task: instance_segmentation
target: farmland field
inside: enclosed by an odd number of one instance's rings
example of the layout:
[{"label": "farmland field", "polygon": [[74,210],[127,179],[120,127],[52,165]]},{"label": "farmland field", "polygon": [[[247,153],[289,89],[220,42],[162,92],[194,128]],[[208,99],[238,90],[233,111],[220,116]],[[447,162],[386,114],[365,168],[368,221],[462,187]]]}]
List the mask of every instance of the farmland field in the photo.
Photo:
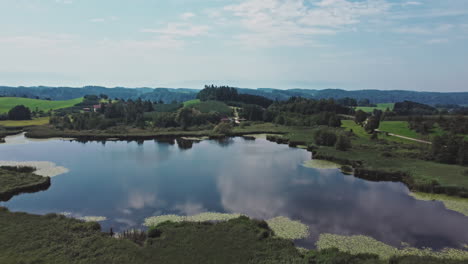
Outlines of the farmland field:
[{"label": "farmland field", "polygon": [[29,108],[33,111],[37,109],[44,111],[59,109],[70,107],[75,105],[83,101],[83,98],[78,98],[69,100],[61,101],[54,101],[34,99],[14,97],[0,97],[0,114],[7,112],[15,106],[19,105],[23,105]]}]

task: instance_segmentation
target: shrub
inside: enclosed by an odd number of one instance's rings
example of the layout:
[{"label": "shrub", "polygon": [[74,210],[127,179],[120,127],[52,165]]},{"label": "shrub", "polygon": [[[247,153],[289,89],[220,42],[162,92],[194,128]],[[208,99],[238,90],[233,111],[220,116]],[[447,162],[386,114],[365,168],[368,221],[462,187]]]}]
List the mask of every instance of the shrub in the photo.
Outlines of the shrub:
[{"label": "shrub", "polygon": [[338,138],[337,143],[336,141],[335,147],[336,149],[342,151],[347,151],[350,147],[351,149],[351,143],[350,139],[346,136],[344,135],[340,135]]},{"label": "shrub", "polygon": [[225,122],[218,124],[213,130],[214,133],[219,134],[226,135],[231,134],[232,130],[232,125],[228,123],[223,123]]},{"label": "shrub", "polygon": [[148,230],[148,237],[152,238],[156,238],[161,236],[162,232],[162,231],[156,228],[153,227]]},{"label": "shrub", "polygon": [[23,105],[17,105],[8,112],[8,119],[13,120],[31,120],[31,110]]},{"label": "shrub", "polygon": [[353,168],[351,166],[345,165],[341,167],[341,169],[342,173],[347,174],[352,174],[353,172]]},{"label": "shrub", "polygon": [[315,133],[314,138],[315,142],[317,145],[328,146],[333,146],[336,144],[337,138],[336,134],[326,129],[320,129]]}]

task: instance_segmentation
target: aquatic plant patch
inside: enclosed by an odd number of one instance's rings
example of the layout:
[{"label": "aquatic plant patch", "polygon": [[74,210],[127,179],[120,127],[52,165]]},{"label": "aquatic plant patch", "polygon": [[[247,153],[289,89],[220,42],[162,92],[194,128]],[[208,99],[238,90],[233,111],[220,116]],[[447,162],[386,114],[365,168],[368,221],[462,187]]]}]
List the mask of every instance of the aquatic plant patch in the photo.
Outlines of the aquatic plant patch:
[{"label": "aquatic plant patch", "polygon": [[429,201],[433,201],[435,200],[440,201],[444,204],[447,209],[461,213],[466,216],[468,216],[468,200],[467,198],[463,198],[451,196],[448,196],[443,194],[425,193],[415,192],[411,192],[410,195],[419,200]]},{"label": "aquatic plant patch", "polygon": [[280,216],[267,220],[268,226],[274,231],[275,235],[281,238],[288,239],[292,240],[305,238],[309,236],[308,226],[298,221],[295,221],[283,216]]},{"label": "aquatic plant patch", "polygon": [[341,167],[339,164],[332,162],[324,160],[321,160],[314,159],[303,162],[302,165],[305,167],[317,169],[337,169]]},{"label": "aquatic plant patch", "polygon": [[77,218],[86,222],[99,222],[106,221],[107,219],[106,217],[102,216],[84,216],[79,218]]},{"label": "aquatic plant patch", "polygon": [[45,177],[54,177],[68,172],[69,170],[66,168],[61,166],[57,166],[55,163],[46,161],[24,161],[20,162],[16,161],[0,161],[0,166],[29,167],[33,167],[37,169],[34,172],[34,174]]},{"label": "aquatic plant patch", "polygon": [[354,255],[359,254],[374,254],[383,259],[388,259],[393,256],[408,256],[431,257],[442,259],[464,260],[468,259],[468,251],[459,249],[445,248],[440,251],[435,251],[429,248],[424,248],[422,249],[410,247],[404,247],[400,249],[393,247],[370,237],[360,235],[354,236],[344,236],[332,234],[321,234],[316,244],[318,249],[322,250],[330,248],[336,248],[340,250]]},{"label": "aquatic plant patch", "polygon": [[202,213],[190,216],[181,216],[172,214],[170,215],[164,215],[149,217],[144,220],[144,225],[149,227],[152,226],[156,226],[162,223],[167,221],[176,222],[196,222],[219,221],[227,221],[231,219],[237,218],[241,216],[241,214],[233,214],[219,213],[205,212],[207,213]]}]

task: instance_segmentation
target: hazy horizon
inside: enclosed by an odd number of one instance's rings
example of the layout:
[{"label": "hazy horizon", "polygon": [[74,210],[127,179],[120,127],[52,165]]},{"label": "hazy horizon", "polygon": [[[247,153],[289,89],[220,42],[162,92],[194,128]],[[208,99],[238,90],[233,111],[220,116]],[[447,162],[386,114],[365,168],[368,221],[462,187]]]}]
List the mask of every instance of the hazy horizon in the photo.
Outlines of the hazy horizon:
[{"label": "hazy horizon", "polygon": [[281,89],[300,88],[304,89],[385,90],[405,90],[443,92],[468,92],[468,1],[462,0],[256,0],[221,1],[217,0],[178,0],[159,2],[147,0],[124,1],[60,0],[0,0],[0,59],[0,84],[7,86],[59,86],[80,87],[85,85],[134,87],[201,88],[205,84],[226,85],[249,88],[263,87]]}]

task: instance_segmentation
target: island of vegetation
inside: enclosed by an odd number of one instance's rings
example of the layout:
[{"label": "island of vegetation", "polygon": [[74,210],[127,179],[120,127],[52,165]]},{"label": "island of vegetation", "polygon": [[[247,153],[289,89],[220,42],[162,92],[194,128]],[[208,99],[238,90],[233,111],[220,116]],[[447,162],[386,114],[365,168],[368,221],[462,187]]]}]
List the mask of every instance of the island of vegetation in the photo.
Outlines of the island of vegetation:
[{"label": "island of vegetation", "polygon": [[34,174],[35,168],[31,167],[13,166],[0,166],[0,201],[6,201],[10,200],[13,196],[22,193],[32,192],[36,192],[41,190],[45,190],[49,188],[51,183],[50,177],[41,176]]}]

